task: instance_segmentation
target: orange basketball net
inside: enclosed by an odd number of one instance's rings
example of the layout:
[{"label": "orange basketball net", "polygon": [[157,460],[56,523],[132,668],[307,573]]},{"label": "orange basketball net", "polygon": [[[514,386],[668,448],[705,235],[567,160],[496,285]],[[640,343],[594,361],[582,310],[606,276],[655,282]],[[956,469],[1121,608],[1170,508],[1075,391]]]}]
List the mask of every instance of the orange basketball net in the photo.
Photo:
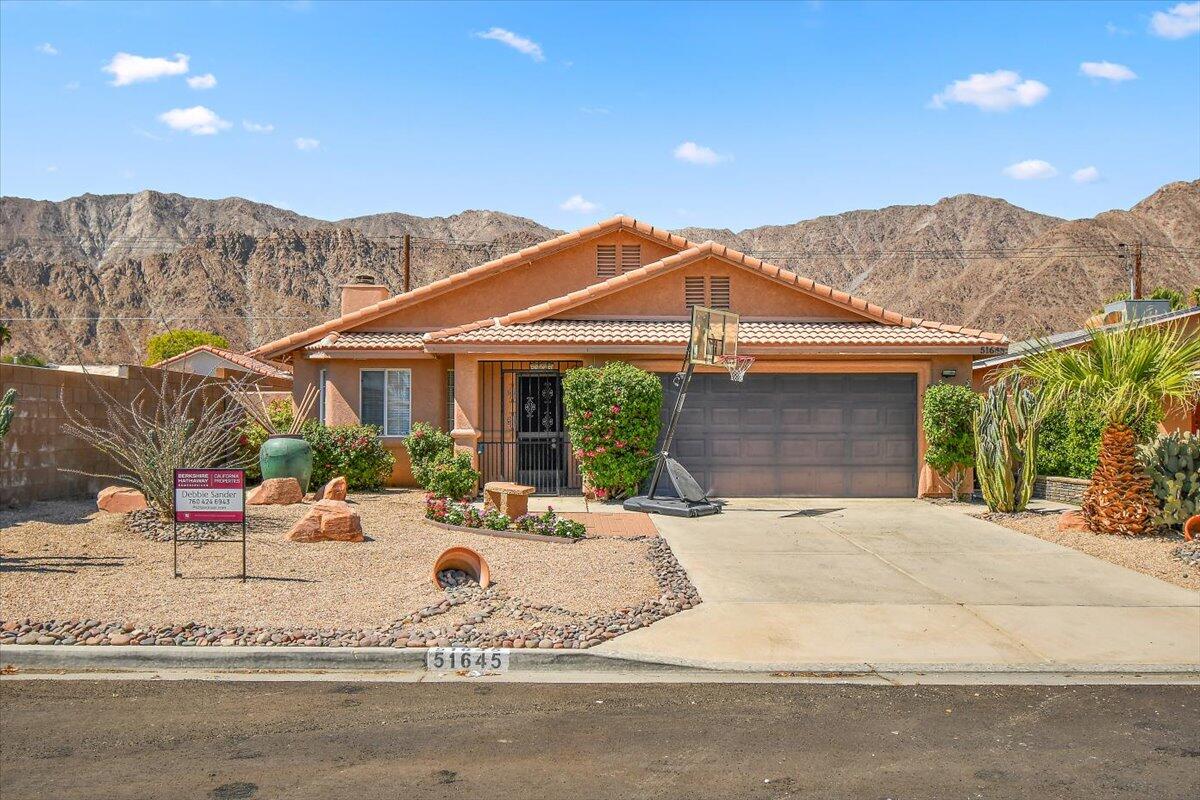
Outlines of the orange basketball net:
[{"label": "orange basketball net", "polygon": [[731,356],[719,356],[715,359],[718,364],[725,366],[729,373],[732,381],[738,382],[742,382],[746,373],[754,362],[756,357],[744,355],[733,355]]}]

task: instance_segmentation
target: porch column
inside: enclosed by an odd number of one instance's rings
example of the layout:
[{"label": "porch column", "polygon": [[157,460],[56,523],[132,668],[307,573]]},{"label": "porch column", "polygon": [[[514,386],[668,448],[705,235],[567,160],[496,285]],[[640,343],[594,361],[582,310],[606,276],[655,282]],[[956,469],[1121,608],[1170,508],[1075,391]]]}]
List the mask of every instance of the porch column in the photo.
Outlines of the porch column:
[{"label": "porch column", "polygon": [[456,450],[470,453],[473,466],[478,467],[477,443],[480,437],[479,378],[478,357],[470,354],[454,353],[454,427],[451,433],[455,443]]}]

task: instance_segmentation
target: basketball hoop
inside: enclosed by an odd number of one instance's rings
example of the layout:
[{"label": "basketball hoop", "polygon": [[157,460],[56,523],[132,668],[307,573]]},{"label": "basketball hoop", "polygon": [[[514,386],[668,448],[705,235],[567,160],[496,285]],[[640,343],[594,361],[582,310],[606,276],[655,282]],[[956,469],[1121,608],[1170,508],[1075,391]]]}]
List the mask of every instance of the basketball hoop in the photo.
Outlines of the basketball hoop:
[{"label": "basketball hoop", "polygon": [[735,382],[742,382],[747,371],[755,361],[755,357],[743,355],[735,355],[731,356],[721,356],[717,357],[716,362],[720,365],[725,366],[729,373],[731,380]]}]

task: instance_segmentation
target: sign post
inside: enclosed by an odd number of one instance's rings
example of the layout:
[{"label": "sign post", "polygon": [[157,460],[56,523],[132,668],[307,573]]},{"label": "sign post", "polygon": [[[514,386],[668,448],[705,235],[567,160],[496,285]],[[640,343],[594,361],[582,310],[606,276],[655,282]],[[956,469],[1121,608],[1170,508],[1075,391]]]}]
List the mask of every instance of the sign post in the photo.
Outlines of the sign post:
[{"label": "sign post", "polygon": [[182,577],[178,567],[177,546],[179,542],[220,542],[237,543],[237,539],[178,538],[178,524],[217,524],[240,523],[242,528],[241,544],[242,548],[242,582],[246,581],[246,555],[247,523],[245,513],[245,471],[241,469],[174,469],[173,547],[173,577]]}]

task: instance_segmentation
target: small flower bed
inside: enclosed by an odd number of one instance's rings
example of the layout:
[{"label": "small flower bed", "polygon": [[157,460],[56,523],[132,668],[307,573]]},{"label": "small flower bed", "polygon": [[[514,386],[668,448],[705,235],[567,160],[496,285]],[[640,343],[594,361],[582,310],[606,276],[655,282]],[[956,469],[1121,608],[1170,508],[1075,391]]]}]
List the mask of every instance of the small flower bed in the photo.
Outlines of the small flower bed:
[{"label": "small flower bed", "polygon": [[514,521],[504,514],[492,509],[482,512],[470,503],[459,502],[429,493],[426,497],[425,517],[434,521],[463,527],[499,531],[513,530],[537,535],[576,539],[586,536],[586,527],[581,523],[558,517],[551,508],[542,514],[527,514]]}]

